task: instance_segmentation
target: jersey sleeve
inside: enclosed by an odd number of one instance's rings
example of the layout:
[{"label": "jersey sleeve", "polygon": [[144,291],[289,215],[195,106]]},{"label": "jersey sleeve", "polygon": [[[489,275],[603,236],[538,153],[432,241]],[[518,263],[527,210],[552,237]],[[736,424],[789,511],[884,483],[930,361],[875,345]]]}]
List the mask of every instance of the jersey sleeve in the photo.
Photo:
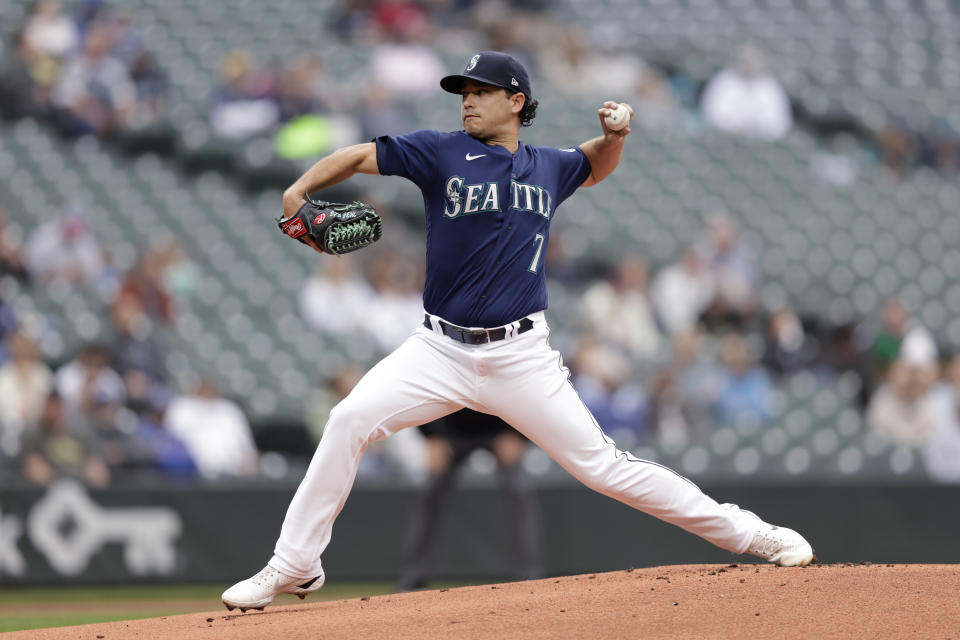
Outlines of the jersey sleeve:
[{"label": "jersey sleeve", "polygon": [[558,168],[558,205],[570,196],[589,176],[591,172],[591,166],[589,160],[579,146],[568,149],[550,149]]},{"label": "jersey sleeve", "polygon": [[422,188],[437,176],[437,164],[439,140],[439,132],[431,130],[420,130],[399,136],[382,136],[375,138],[378,168],[381,175],[395,175],[409,179]]}]

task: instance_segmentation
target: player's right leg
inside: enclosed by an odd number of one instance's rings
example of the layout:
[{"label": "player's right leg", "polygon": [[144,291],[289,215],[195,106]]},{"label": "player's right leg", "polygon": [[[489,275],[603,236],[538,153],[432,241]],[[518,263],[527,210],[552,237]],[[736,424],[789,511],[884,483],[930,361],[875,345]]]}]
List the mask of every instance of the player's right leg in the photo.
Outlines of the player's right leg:
[{"label": "player's right leg", "polygon": [[334,521],[344,505],[355,479],[360,459],[369,444],[403,428],[422,424],[443,416],[469,403],[473,390],[473,379],[464,363],[462,350],[444,348],[445,344],[424,328],[419,328],[406,342],[370,370],[347,397],[332,410],[316,452],[288,508],[274,554],[265,569],[252,578],[239,582],[224,593],[222,598],[227,608],[262,609],[279,593],[292,593],[301,597],[323,586],[321,555],[329,542]]}]

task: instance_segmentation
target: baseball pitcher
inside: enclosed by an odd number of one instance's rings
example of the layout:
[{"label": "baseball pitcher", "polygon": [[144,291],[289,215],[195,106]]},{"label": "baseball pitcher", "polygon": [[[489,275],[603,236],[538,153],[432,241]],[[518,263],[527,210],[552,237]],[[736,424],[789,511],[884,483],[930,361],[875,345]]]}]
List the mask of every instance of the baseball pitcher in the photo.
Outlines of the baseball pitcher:
[{"label": "baseball pitcher", "polygon": [[423,322],[399,348],[374,366],[333,410],[307,472],[289,506],[272,558],[260,573],[227,589],[221,597],[228,609],[263,609],[279,592],[306,596],[325,582],[321,559],[334,523],[351,490],[360,459],[368,445],[402,429],[428,422],[465,407],[498,416],[531,440],[586,486],[695,534],[731,552],[753,554],[780,565],[807,565],[814,557],[810,544],[796,531],[771,525],[733,504],[720,504],[673,470],[623,451],[603,432],[572,387],[560,354],[551,347],[544,313],[547,303],[544,263],[552,220],[559,205],[578,188],[596,186],[617,167],[630,129],[630,106],[605,101],[598,112],[602,134],[574,148],[531,147],[518,139],[521,127],[531,125],[538,108],[527,72],[516,59],[503,53],[485,50],[471,57],[462,73],[442,78],[442,89],[460,96],[463,130],[451,132],[423,130],[344,148],[318,161],[284,193],[281,229],[322,253],[341,253],[365,246],[380,236],[380,221],[360,204],[329,206],[308,201],[306,194],[334,185],[357,173],[404,176],[422,190],[426,219],[426,267]]}]

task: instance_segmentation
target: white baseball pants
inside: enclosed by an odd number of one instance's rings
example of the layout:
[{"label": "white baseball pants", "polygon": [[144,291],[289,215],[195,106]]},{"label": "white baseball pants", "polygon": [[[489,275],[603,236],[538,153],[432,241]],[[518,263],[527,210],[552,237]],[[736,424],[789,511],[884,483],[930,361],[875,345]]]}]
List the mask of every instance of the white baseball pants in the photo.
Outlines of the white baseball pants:
[{"label": "white baseball pants", "polygon": [[354,482],[360,459],[368,445],[401,429],[426,423],[464,407],[497,415],[526,436],[586,486],[651,515],[678,526],[734,553],[745,553],[761,523],[755,517],[731,504],[720,504],[703,493],[697,486],[669,469],[617,449],[616,444],[604,434],[570,383],[560,354],[549,346],[547,325],[542,311],[528,317],[534,320],[534,329],[496,342],[471,347],[421,326],[396,350],[370,369],[349,395],[332,410],[317,450],[286,514],[270,565],[288,576],[310,579],[322,573],[321,556],[330,541],[333,523],[342,508]]}]

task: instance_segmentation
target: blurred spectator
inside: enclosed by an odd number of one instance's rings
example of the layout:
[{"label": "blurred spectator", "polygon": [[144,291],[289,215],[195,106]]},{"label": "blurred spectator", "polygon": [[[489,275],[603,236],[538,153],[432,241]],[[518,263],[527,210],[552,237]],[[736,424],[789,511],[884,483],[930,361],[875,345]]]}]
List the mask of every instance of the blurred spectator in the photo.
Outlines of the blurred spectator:
[{"label": "blurred spectator", "polygon": [[97,25],[108,23],[113,18],[113,7],[105,0],[83,0],[75,10],[76,23],[82,38],[90,29]]},{"label": "blurred spectator", "polygon": [[673,352],[670,366],[676,371],[679,398],[695,419],[693,423],[699,427],[705,423],[712,406],[721,393],[722,373],[717,361],[716,344],[711,338],[702,332],[699,326],[695,325],[689,329],[675,335],[673,341]]},{"label": "blurred spectator", "polygon": [[64,405],[70,410],[89,411],[96,402],[122,403],[125,398],[125,387],[122,379],[116,371],[110,367],[108,350],[103,345],[92,343],[84,346],[76,358],[61,366],[56,372],[54,380],[55,389],[62,398]]},{"label": "blurred spectator", "polygon": [[308,326],[316,330],[336,334],[350,333],[362,326],[363,321],[369,310],[369,304],[374,294],[370,286],[359,271],[356,258],[350,255],[345,255],[334,259],[317,261],[317,266],[300,291],[300,312]]},{"label": "blurred spectator", "polygon": [[960,132],[948,120],[940,123],[935,133],[928,142],[923,161],[946,177],[955,176],[960,169]]},{"label": "blurred spectator", "polygon": [[138,421],[137,416],[132,412],[123,408],[121,403],[103,394],[97,393],[80,419],[89,424],[83,428],[93,435],[97,443],[97,449],[101,458],[111,471],[111,476],[116,478],[118,472],[128,473],[141,471],[152,467],[152,454],[146,445],[137,437]]},{"label": "blurred spectator", "polygon": [[866,342],[863,338],[862,333],[854,323],[844,323],[833,328],[827,337],[822,354],[822,362],[828,373],[836,375],[852,373],[859,384],[859,390],[857,394],[858,408],[865,411],[870,395],[873,390],[868,362]]},{"label": "blurred spectator", "polygon": [[165,71],[160,66],[152,53],[141,49],[129,63],[130,76],[136,90],[136,108],[129,118],[129,125],[134,126],[142,126],[156,122],[166,115],[168,101],[169,81]]},{"label": "blurred spectator", "polygon": [[653,132],[664,132],[678,129],[684,124],[685,116],[685,111],[677,99],[666,76],[658,70],[648,66],[644,71],[638,84],[636,95],[630,103],[634,110],[632,126],[638,125],[644,129]]},{"label": "blurred spectator", "polygon": [[423,280],[422,267],[398,253],[391,250],[382,250],[372,258],[370,273],[370,282],[374,293],[361,317],[362,327],[376,342],[380,349],[386,352],[392,351],[408,338],[414,327],[423,322],[422,284]]},{"label": "blurred spectator", "polygon": [[137,369],[129,369],[122,375],[125,392],[125,405],[127,409],[138,415],[148,411],[151,394],[158,388],[162,388],[163,384],[155,381],[149,374]]},{"label": "blurred spectator", "polygon": [[372,84],[367,87],[363,95],[361,109],[359,116],[360,135],[362,140],[369,140],[382,135],[400,135],[410,131],[414,126],[415,118],[410,104],[396,100],[387,88],[379,85]]},{"label": "blurred spectator", "polygon": [[307,53],[296,58],[284,68],[279,77],[277,96],[281,126],[274,139],[274,148],[278,157],[292,159],[321,155],[341,146],[357,142],[357,124],[352,116],[342,115],[335,113],[345,107],[344,91],[332,85],[325,76],[323,61],[318,55]]},{"label": "blurred spectator", "polygon": [[741,328],[746,327],[755,316],[759,289],[759,274],[754,254],[738,235],[738,230],[734,221],[725,214],[716,214],[709,220],[707,234],[699,248],[703,264],[715,279],[716,287],[713,299],[705,314],[705,318],[711,326],[728,324]]},{"label": "blurred spectator", "polygon": [[5,363],[9,356],[6,347],[5,341],[7,336],[19,326],[17,317],[12,307],[3,299],[2,295],[0,295],[0,364]]},{"label": "blurred spectator", "polygon": [[374,0],[369,8],[372,25],[377,31],[381,38],[388,38],[395,35],[401,34],[416,23],[424,21],[427,17],[419,3],[408,0]]},{"label": "blurred spectator", "polygon": [[550,47],[544,51],[540,63],[546,83],[559,93],[566,96],[585,95],[589,93],[588,83],[594,70],[590,48],[586,34],[574,26],[559,30]]},{"label": "blurred spectator", "polygon": [[139,372],[146,375],[151,381],[161,382],[168,378],[165,361],[166,350],[151,322],[135,299],[131,297],[122,297],[117,300],[112,309],[112,333],[109,345],[111,360],[117,371],[125,377],[132,372]]},{"label": "blurred spectator", "polygon": [[876,133],[876,142],[880,163],[896,177],[902,178],[908,175],[917,167],[928,167],[948,178],[954,176],[960,167],[960,134],[947,117],[922,130],[917,130],[916,125],[901,117],[890,117]]},{"label": "blurred spectator", "polygon": [[76,423],[77,414],[69,409],[55,391],[49,395],[45,402],[38,425],[26,434],[23,445],[22,472],[27,479],[37,485],[46,486],[59,477],[70,477],[81,480],[94,487],[105,487],[109,482],[111,473],[99,454],[96,438],[81,425]]},{"label": "blurred spectator", "polygon": [[895,296],[891,296],[884,301],[881,313],[881,320],[882,326],[875,336],[869,351],[870,355],[873,380],[878,381],[885,377],[887,370],[898,358],[901,344],[907,332],[910,318],[908,312],[901,299]]},{"label": "blurred spectator", "polygon": [[720,70],[707,84],[702,99],[702,109],[708,123],[724,132],[769,140],[780,139],[788,133],[793,123],[788,96],[776,78],[766,71],[766,61],[761,51],[749,43],[738,50],[734,65]]},{"label": "blurred spectator", "polygon": [[879,434],[892,443],[911,446],[922,446],[935,431],[938,417],[936,395],[931,391],[937,376],[937,349],[932,339],[925,329],[918,327],[910,331],[904,338],[899,356],[887,370],[885,381],[871,398],[867,413],[867,422],[872,431]]},{"label": "blurred spectator", "polygon": [[63,14],[61,3],[57,0],[37,0],[34,4],[23,30],[24,38],[27,44],[34,52],[58,58],[62,58],[73,51],[78,44],[79,38],[75,22],[68,16]]},{"label": "blurred spectator", "polygon": [[765,336],[765,348],[762,363],[772,372],[780,376],[813,366],[819,355],[819,347],[815,339],[807,333],[792,307],[785,305],[773,312],[769,319]]},{"label": "blurred spectator", "polygon": [[130,68],[133,62],[144,50],[143,41],[135,27],[133,17],[128,11],[116,11],[112,9],[108,11],[109,15],[98,16],[98,22],[105,25],[110,30],[111,54]]},{"label": "blurred spectator", "polygon": [[113,35],[108,25],[96,24],[88,30],[80,53],[68,60],[53,94],[54,103],[61,108],[61,127],[66,135],[80,135],[92,133],[99,136],[107,135],[125,127],[136,106],[137,92],[128,68],[110,52],[114,44]]},{"label": "blurred spectator", "polygon": [[633,357],[639,358],[648,357],[655,353],[660,343],[660,337],[647,296],[648,278],[648,265],[640,254],[625,255],[610,271],[607,278],[591,286],[582,296],[580,304],[580,316],[585,328],[589,333],[612,342],[630,352]]},{"label": "blurred spectator", "polygon": [[683,446],[692,438],[698,439],[704,436],[708,426],[711,408],[719,392],[720,372],[704,345],[704,337],[696,326],[673,335],[671,359],[655,373],[650,383],[651,405],[650,428],[656,431],[660,443],[669,446]]},{"label": "blurred spectator", "polygon": [[31,117],[41,117],[47,115],[51,106],[51,93],[60,73],[62,61],[51,56],[42,54],[32,49],[22,31],[16,35],[10,52],[3,58],[3,64],[0,68],[0,113],[10,118]]},{"label": "blurred spectator", "polygon": [[931,478],[938,482],[951,483],[960,483],[960,353],[954,355],[945,363],[943,381],[936,385],[932,391],[936,416],[932,431],[922,449],[924,465]]},{"label": "blurred spectator", "polygon": [[339,35],[341,39],[350,42],[357,42],[365,39],[369,31],[373,30],[370,13],[373,0],[344,0],[331,6],[334,10],[339,9],[339,13],[331,17],[330,32]]},{"label": "blurred spectator", "polygon": [[167,475],[190,476],[197,474],[197,466],[182,440],[169,431],[165,424],[165,414],[173,395],[164,387],[153,386],[147,397],[143,411],[139,413],[139,422],[137,436],[149,452],[154,468]]},{"label": "blurred spectator", "polygon": [[903,177],[914,167],[917,160],[917,141],[906,125],[899,121],[891,119],[887,121],[877,133],[877,143],[880,149],[881,163],[897,177]]},{"label": "blurred spectator", "polygon": [[129,302],[146,314],[148,318],[162,324],[169,324],[174,316],[173,302],[166,288],[164,277],[165,273],[164,254],[154,249],[150,249],[143,252],[135,264],[122,280],[114,302],[114,306]]},{"label": "blurred spectator", "polygon": [[28,277],[23,251],[19,243],[13,236],[7,225],[7,212],[0,204],[0,277],[10,275],[22,281],[26,281]]},{"label": "blurred spectator", "polygon": [[153,249],[156,253],[159,267],[161,273],[159,277],[154,275],[157,290],[165,293],[160,295],[168,297],[167,306],[176,310],[175,300],[187,300],[196,292],[200,275],[195,264],[187,254],[178,240],[172,238],[161,242]]},{"label": "blurred spectator", "polygon": [[132,127],[140,127],[154,123],[165,114],[167,103],[168,80],[165,72],[157,63],[153,55],[145,49],[143,40],[135,26],[132,15],[125,11],[118,13],[109,10],[97,12],[94,23],[103,25],[109,31],[111,44],[110,54],[121,62],[127,69],[135,89],[136,98],[134,107],[125,119],[125,124]]},{"label": "blurred spectator", "polygon": [[37,226],[27,238],[24,249],[26,264],[30,276],[42,283],[61,277],[74,285],[80,285],[92,288],[96,285],[105,268],[103,251],[86,218],[73,211],[63,218],[57,218],[46,221]]},{"label": "blurred spectator", "polygon": [[690,330],[695,326],[702,313],[706,311],[714,297],[716,285],[713,273],[704,266],[702,258],[696,248],[691,246],[685,250],[680,261],[664,268],[654,278],[651,290],[651,299],[658,318],[667,333],[673,335]]},{"label": "blurred spectator", "polygon": [[547,49],[540,59],[546,81],[554,90],[565,96],[587,96],[633,103],[642,82],[646,69],[644,62],[634,54],[612,44],[593,47],[584,32],[575,26],[561,30],[554,42],[554,46]]},{"label": "blurred spectator", "polygon": [[279,122],[280,111],[272,96],[274,80],[267,71],[255,72],[252,68],[252,61],[249,53],[243,50],[234,50],[224,56],[220,64],[220,83],[209,115],[211,126],[216,134],[225,138],[242,140],[267,133]]},{"label": "blurred spectator", "polygon": [[439,80],[446,74],[445,67],[435,51],[429,46],[431,26],[426,17],[421,14],[416,14],[411,16],[394,30],[390,32],[391,38],[374,47],[369,58],[370,76],[369,83],[385,87],[395,98],[414,101],[435,93],[439,90]]},{"label": "blurred spectator", "polygon": [[53,378],[51,370],[39,357],[34,343],[30,336],[21,330],[8,335],[6,339],[11,359],[0,368],[0,450],[11,456],[16,456],[19,452],[21,435],[35,426],[40,417],[44,404],[52,389]]},{"label": "blurred spectator", "polygon": [[173,435],[182,440],[198,468],[201,475],[207,478],[216,478],[226,476],[249,476],[257,473],[258,455],[251,429],[246,417],[238,405],[222,396],[217,385],[211,379],[205,379],[200,382],[192,395],[179,395],[171,401],[164,419],[165,428]]},{"label": "blurred spectator", "polygon": [[281,121],[286,121],[298,116],[310,114],[326,114],[332,110],[329,100],[336,97],[336,92],[326,90],[323,62],[316,54],[308,53],[300,56],[291,62],[283,71],[280,78],[278,101]]},{"label": "blurred spectator", "polygon": [[95,285],[95,291],[100,300],[105,301],[112,301],[116,296],[120,288],[121,282],[125,274],[115,263],[113,254],[107,246],[101,246],[101,254],[102,268],[97,278]]},{"label": "blurred spectator", "polygon": [[137,432],[137,437],[150,454],[154,469],[166,475],[187,476],[197,475],[197,466],[182,440],[171,433],[165,423],[166,412],[172,398],[171,392],[162,387],[154,387],[147,400],[144,409],[139,415],[139,426]]},{"label": "blurred spectator", "polygon": [[731,332],[721,337],[720,358],[721,368],[717,396],[713,406],[716,417],[721,423],[730,425],[744,423],[764,424],[773,416],[774,388],[765,370],[757,364],[744,337],[740,334]]},{"label": "blurred spectator", "polygon": [[477,21],[477,31],[484,35],[487,42],[483,49],[503,52],[515,57],[535,78],[538,73],[539,61],[535,54],[538,48],[537,43],[541,41],[540,34],[545,31],[544,26],[535,20],[533,14],[516,11],[517,5],[521,4],[515,1],[509,5],[505,5],[505,11],[490,13],[487,18]]},{"label": "blurred spectator", "polygon": [[646,395],[641,385],[630,382],[631,369],[629,360],[618,351],[591,337],[583,337],[578,345],[573,366],[575,372],[572,382],[583,401],[603,430],[616,440],[621,448],[627,449],[632,447],[647,434],[647,415],[648,409]]}]

